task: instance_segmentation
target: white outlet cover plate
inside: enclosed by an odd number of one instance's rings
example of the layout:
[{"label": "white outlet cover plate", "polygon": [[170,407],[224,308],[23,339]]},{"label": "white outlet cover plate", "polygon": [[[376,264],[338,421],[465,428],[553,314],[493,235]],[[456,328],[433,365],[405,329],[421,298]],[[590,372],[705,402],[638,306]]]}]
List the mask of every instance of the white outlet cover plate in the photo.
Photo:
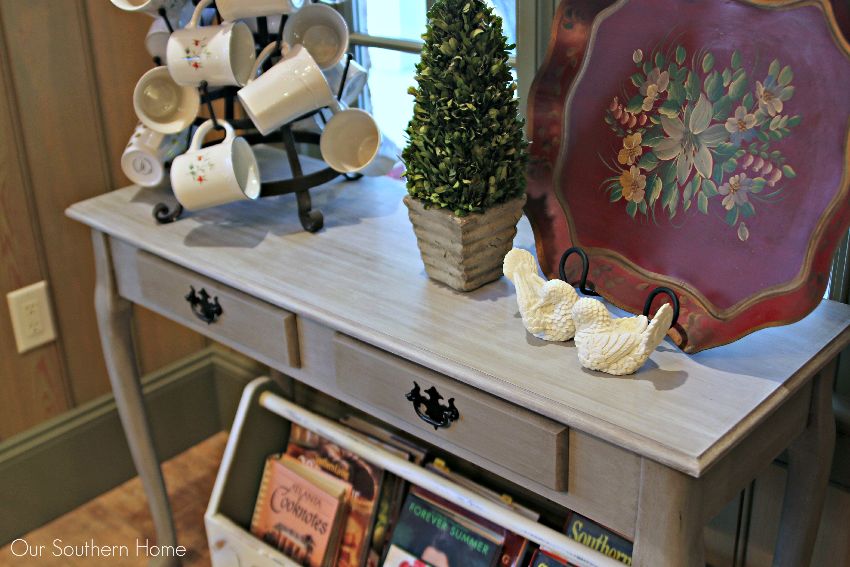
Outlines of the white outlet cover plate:
[{"label": "white outlet cover plate", "polygon": [[24,353],[56,339],[56,333],[47,292],[47,286],[44,280],[31,285],[8,293],[7,298],[18,353]]}]

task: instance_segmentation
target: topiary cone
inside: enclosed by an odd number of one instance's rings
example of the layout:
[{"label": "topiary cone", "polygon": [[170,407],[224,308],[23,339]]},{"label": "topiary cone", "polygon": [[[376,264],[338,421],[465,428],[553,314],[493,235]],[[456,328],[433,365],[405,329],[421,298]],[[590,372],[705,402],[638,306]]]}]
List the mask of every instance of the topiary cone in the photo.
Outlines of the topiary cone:
[{"label": "topiary cone", "polygon": [[[502,260],[510,248],[525,199],[526,142],[515,96],[516,88],[508,62],[510,48],[502,30],[502,21],[483,0],[437,0],[429,12],[421,59],[416,68],[417,85],[408,91],[414,96],[414,115],[407,128],[408,143],[403,152],[409,195],[406,199],[428,275],[465,292],[500,277]],[[474,237],[468,237],[469,229],[452,232],[448,227],[466,225],[491,228],[475,230]],[[463,222],[466,218],[485,214],[489,217],[485,221]],[[511,230],[506,232],[505,223],[511,224]],[[433,230],[440,232],[441,236],[428,233]],[[504,214],[506,219],[492,219]]]}]

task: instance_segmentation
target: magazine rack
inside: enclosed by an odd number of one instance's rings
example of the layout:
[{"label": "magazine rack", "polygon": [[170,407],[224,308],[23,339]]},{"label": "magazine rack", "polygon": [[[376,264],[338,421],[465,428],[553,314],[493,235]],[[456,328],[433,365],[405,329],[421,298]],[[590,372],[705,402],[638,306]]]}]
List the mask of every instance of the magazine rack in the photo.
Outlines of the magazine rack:
[{"label": "magazine rack", "polygon": [[[258,132],[249,118],[236,119],[237,94],[239,87],[224,87],[210,92],[205,82],[199,87],[202,105],[206,106],[209,117],[197,117],[193,126],[198,126],[208,119],[214,120],[216,130],[224,130],[218,123],[213,103],[219,100],[224,100],[224,119],[236,129],[247,132],[243,137],[253,146],[260,144],[283,144],[291,171],[291,178],[277,181],[262,182],[260,198],[295,193],[297,201],[299,219],[303,228],[309,232],[316,232],[322,228],[324,220],[321,211],[312,208],[310,189],[342,176],[349,180],[359,178],[359,174],[345,174],[328,167],[305,174],[295,143],[319,146],[320,134],[314,132],[294,131],[292,125],[300,121],[318,116],[319,120],[324,120],[323,107],[296,118],[268,135],[263,135]],[[282,42],[281,34],[288,16],[284,15],[278,31],[272,35],[269,31],[267,17],[257,17],[257,31],[254,42],[262,47],[273,41],[277,43],[279,55]],[[157,203],[152,212],[159,224],[171,223],[179,219],[185,209],[178,203],[170,207],[167,203]],[[353,55],[348,52],[339,88],[336,94],[337,100],[341,99],[346,83],[350,65]],[[164,9],[160,9],[160,16],[165,22],[169,30],[174,31]],[[263,65],[263,70],[269,69],[276,61],[270,60]],[[216,18],[220,23],[221,17],[216,7]],[[188,128],[187,134],[191,140],[192,128]],[[153,60],[158,65],[162,64],[158,57]],[[199,0],[192,0],[196,5]]]},{"label": "magazine rack", "polygon": [[242,396],[205,516],[205,522],[213,566],[248,565],[269,562],[287,567],[297,567],[295,562],[248,532],[266,457],[285,450],[291,422],[300,425],[359,455],[391,473],[466,508],[475,514],[493,521],[582,567],[623,567],[620,563],[580,544],[564,535],[383,449],[335,422],[311,412],[281,397],[275,383],[267,378],[257,378],[246,387]]}]

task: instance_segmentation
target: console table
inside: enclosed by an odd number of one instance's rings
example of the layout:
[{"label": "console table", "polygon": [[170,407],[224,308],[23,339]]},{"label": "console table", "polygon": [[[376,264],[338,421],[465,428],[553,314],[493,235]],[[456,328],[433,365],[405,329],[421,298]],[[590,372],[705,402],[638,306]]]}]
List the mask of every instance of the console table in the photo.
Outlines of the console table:
[{"label": "console table", "polygon": [[[302,231],[294,199],[283,197],[233,204],[189,215],[174,224],[158,225],[151,216],[151,205],[170,197],[165,191],[128,187],[72,206],[66,214],[92,228],[97,267],[96,309],[111,382],[133,457],[149,499],[160,545],[176,545],[173,524],[143,405],[133,354],[130,304],[140,304],[244,353],[281,372],[548,499],[576,511],[634,539],[634,566],[703,566],[703,526],[782,451],[788,449],[789,471],[775,566],[798,567],[809,563],[822,507],[834,441],[834,425],[830,401],[836,355],[850,342],[850,306],[824,301],[809,317],[792,325],[762,330],[733,344],[688,356],[666,341],[634,377],[615,377],[580,369],[572,343],[549,344],[527,335],[518,314],[513,287],[503,279],[471,293],[461,294],[426,278],[403,204],[403,184],[387,178],[333,183],[315,192],[314,205],[325,213],[325,229],[315,235]],[[461,418],[446,429],[436,429],[421,420],[405,397],[415,380],[424,390],[434,385],[446,399],[453,397]],[[218,298],[223,313],[206,324],[185,299],[191,288]],[[516,244],[533,247],[527,225]]]}]

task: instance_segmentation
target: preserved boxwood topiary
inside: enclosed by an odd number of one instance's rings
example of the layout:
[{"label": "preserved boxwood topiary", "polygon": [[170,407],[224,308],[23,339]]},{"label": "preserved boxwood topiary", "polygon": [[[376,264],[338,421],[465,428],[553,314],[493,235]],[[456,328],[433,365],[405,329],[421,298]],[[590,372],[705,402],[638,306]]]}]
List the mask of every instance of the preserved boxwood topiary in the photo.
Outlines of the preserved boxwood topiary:
[{"label": "preserved boxwood topiary", "polygon": [[429,12],[421,59],[416,68],[417,87],[411,87],[409,91],[415,98],[414,115],[407,128],[408,144],[403,152],[409,194],[427,206],[448,208],[458,216],[481,212],[523,194],[525,190],[526,142],[523,135],[523,121],[519,116],[516,89],[508,61],[510,48],[502,30],[502,21],[483,0],[437,0]]}]

